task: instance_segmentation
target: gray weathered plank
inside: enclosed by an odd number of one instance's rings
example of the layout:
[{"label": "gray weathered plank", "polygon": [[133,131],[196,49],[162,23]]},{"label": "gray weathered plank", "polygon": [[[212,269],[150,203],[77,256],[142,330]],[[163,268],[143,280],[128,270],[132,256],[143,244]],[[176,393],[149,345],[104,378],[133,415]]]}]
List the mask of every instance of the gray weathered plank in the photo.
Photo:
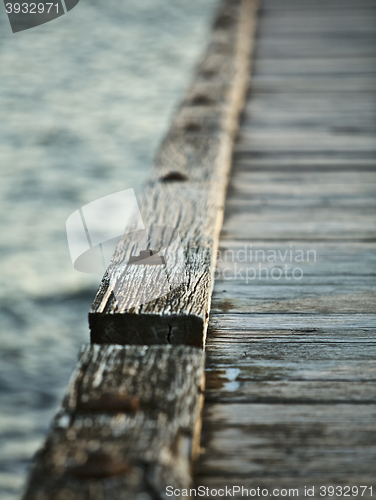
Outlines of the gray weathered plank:
[{"label": "gray weathered plank", "polygon": [[[242,199],[242,193],[246,196],[249,190],[252,195],[259,193],[264,197],[269,194],[272,198],[278,195],[283,195],[286,197],[290,193],[292,198],[299,195],[299,198],[310,196],[316,196],[329,204],[332,198],[334,202],[339,195],[351,197],[358,195],[363,197],[375,195],[376,189],[376,170],[370,172],[359,170],[342,172],[340,180],[336,172],[317,172],[313,171],[307,172],[291,172],[283,170],[275,173],[267,172],[268,173],[251,171],[247,172],[237,172],[236,179],[231,180],[231,189],[236,189],[240,199]],[[246,200],[252,203],[252,198],[249,196]],[[331,197],[325,201],[325,196]],[[234,200],[230,200],[233,204],[238,198]]]},{"label": "gray weathered plank", "polygon": [[291,59],[292,57],[304,59],[313,58],[321,58],[325,57],[329,58],[350,57],[376,57],[376,50],[375,38],[371,34],[368,36],[363,35],[354,40],[354,37],[342,36],[330,37],[330,44],[328,40],[329,35],[318,37],[307,35],[297,38],[296,33],[295,35],[273,36],[272,33],[269,37],[265,37],[259,40],[257,47],[256,58],[261,59],[284,58]]},{"label": "gray weathered plank", "polygon": [[[340,343],[327,341],[314,344],[310,342],[305,343],[303,338],[300,342],[291,343],[287,337],[284,342],[280,341],[276,343],[266,342],[260,339],[248,342],[244,342],[240,345],[231,343],[227,347],[222,345],[217,345],[215,339],[212,340],[208,349],[209,356],[207,366],[210,368],[214,366],[225,367],[229,366],[241,368],[246,370],[248,366],[257,367],[258,363],[272,362],[276,361],[280,364],[282,361],[295,362],[299,370],[311,361],[330,361],[328,362],[341,361],[345,362],[357,360],[374,360],[376,357],[376,339],[372,338],[367,341],[354,343],[344,341]],[[374,368],[374,375],[376,380],[376,365]],[[289,375],[289,378],[297,378],[293,377]]]},{"label": "gray weathered plank", "polygon": [[298,12],[278,13],[278,15],[267,15],[261,17],[259,29],[259,36],[262,37],[284,35],[284,34],[302,36],[311,33],[318,37],[323,34],[327,34],[333,36],[333,33],[351,36],[358,35],[363,36],[369,34],[375,34],[376,9],[369,9],[359,10],[355,9],[351,11],[341,10],[329,12],[325,15],[318,9],[308,15]]},{"label": "gray weathered plank", "polygon": [[346,94],[325,92],[326,93],[296,94],[292,93],[258,94],[256,99],[249,101],[245,107],[246,113],[242,122],[242,128],[254,130],[270,127],[275,129],[279,126],[300,127],[306,130],[321,130],[324,126],[330,131],[339,133],[347,131],[358,135],[375,129],[376,96],[367,94],[357,93],[350,100]]},{"label": "gray weathered plank", "polygon": [[376,314],[322,314],[318,315],[312,314],[254,314],[250,313],[240,314],[213,314],[211,316],[211,323],[213,328],[219,328],[222,330],[246,330],[250,329],[269,330],[301,330],[313,328],[318,329],[365,329],[374,329],[376,322]]},{"label": "gray weathered plank", "polygon": [[318,159],[306,157],[294,158],[278,158],[273,159],[263,158],[258,159],[250,158],[240,153],[235,153],[234,157],[236,161],[237,172],[246,171],[293,171],[303,172],[312,170],[318,172],[340,172],[357,171],[372,172],[376,171],[376,161],[372,159],[333,158]]},{"label": "gray weathered plank", "polygon": [[[261,76],[255,75],[252,80],[252,89],[254,93],[272,93],[277,92],[295,93],[342,92],[356,93],[363,92],[373,93],[376,92],[376,87],[375,78],[371,75],[362,76],[352,73],[340,76],[320,75],[313,74],[308,78],[301,75],[270,75]],[[374,38],[371,43],[376,42]]]},{"label": "gray weathered plank", "polygon": [[241,286],[236,282],[230,286],[228,281],[218,282],[218,288],[221,284],[226,292],[216,291],[213,296],[212,309],[213,313],[245,313],[249,312],[258,313],[276,313],[295,314],[299,313],[316,314],[340,314],[373,313],[376,309],[376,286],[373,279],[371,285],[358,285],[356,292],[352,291],[357,281],[352,276],[345,288],[340,280],[336,286],[313,285],[311,280],[305,287],[297,286],[278,286],[270,284],[266,287],[254,286],[250,293],[250,284]]},{"label": "gray weathered plank", "polygon": [[280,403],[289,404],[337,404],[341,403],[360,404],[376,404],[376,379],[372,381],[336,380],[290,380],[286,381],[272,380],[257,380],[244,378],[241,371],[233,381],[236,368],[209,370],[206,375],[206,390],[205,399],[206,403],[271,403],[276,404]]},{"label": "gray weathered plank", "polygon": [[247,151],[251,152],[264,151],[262,152],[276,151],[280,152],[323,151],[328,152],[335,151],[338,155],[343,151],[355,153],[359,151],[363,154],[369,152],[374,153],[376,150],[376,141],[373,129],[365,129],[363,133],[354,133],[350,126],[348,130],[344,127],[337,130],[304,129],[297,127],[276,130],[271,127],[267,130],[250,130],[244,129],[236,148],[237,152]]},{"label": "gray weathered plank", "polygon": [[159,500],[166,487],[171,481],[179,487],[189,487],[191,480],[191,458],[198,453],[200,426],[200,416],[204,378],[204,355],[201,349],[182,346],[107,346],[91,345],[85,347],[44,447],[37,456],[24,500],[103,499],[134,500],[142,498]]},{"label": "gray weathered plank", "polygon": [[[257,4],[256,0],[227,0],[223,4],[216,21],[208,50],[198,68],[196,77],[174,119],[170,130],[158,153],[146,187],[141,197],[140,208],[145,226],[170,226],[178,232],[184,249],[186,279],[181,285],[155,300],[148,298],[148,290],[159,287],[161,266],[147,266],[131,265],[125,269],[121,265],[129,252],[127,237],[120,243],[114,255],[113,264],[107,271],[89,314],[92,341],[97,343],[144,344],[157,343],[186,344],[200,347],[204,346],[209,310],[216,249],[223,216],[224,201],[231,160],[232,145],[248,82],[248,73]],[[117,288],[121,291],[114,298],[113,288]],[[139,303],[132,302],[134,297],[140,297]]]},{"label": "gray weathered plank", "polygon": [[[375,57],[357,57],[335,58],[324,57],[320,58],[312,58],[304,59],[300,58],[282,59],[264,58],[255,60],[255,65],[258,75],[262,76],[271,75],[304,75],[306,79],[308,76],[315,75],[340,76],[344,74],[354,73],[359,76],[363,74],[367,75],[376,71],[376,61]],[[346,21],[353,22],[353,14],[351,14]],[[280,21],[280,17],[278,17],[278,24]]]},{"label": "gray weathered plank", "polygon": [[[269,210],[268,218],[264,217],[263,222],[247,216],[247,211],[230,214],[224,225],[224,235],[232,239],[246,240],[264,240],[271,236],[275,239],[296,240],[333,240],[365,240],[374,241],[376,234],[375,221],[371,209],[367,212],[357,213],[353,220],[347,221],[346,214],[340,211],[322,210],[316,218],[313,217],[315,207],[311,210],[307,209],[301,211],[300,216],[292,211],[284,213],[278,209],[274,212]],[[231,224],[236,220],[236,228]],[[265,227],[266,222],[269,227]]]},{"label": "gray weathered plank", "polygon": [[[272,380],[276,381],[281,380],[295,381],[299,380],[308,381],[314,380],[329,381],[367,381],[376,384],[375,358],[360,361],[351,359],[323,360],[308,357],[303,358],[286,356],[276,359],[269,359],[257,360],[257,352],[254,357],[246,354],[237,358],[233,365],[229,360],[221,363],[221,358],[213,356],[213,362],[208,365],[220,370],[224,369],[228,373],[229,381],[232,382],[231,377],[236,371],[237,375],[235,381],[242,381],[246,385],[248,381],[253,382]],[[324,343],[319,345],[320,349],[330,352],[340,352],[343,348],[343,343],[329,350]],[[239,384],[235,382],[232,386],[241,394],[241,389]],[[313,350],[312,343],[306,346],[307,351]],[[271,349],[264,348],[265,356]],[[297,352],[304,352],[304,348],[294,350]],[[366,345],[364,351],[368,351],[369,345]],[[357,350],[352,346],[348,350]],[[247,350],[243,343],[244,350],[247,354]],[[226,349],[221,348],[222,352],[226,352]]]},{"label": "gray weathered plank", "polygon": [[[374,202],[376,191],[376,171],[346,170],[338,177],[338,171],[277,170],[273,171],[254,170],[241,168],[231,180],[229,191],[230,196],[226,206],[226,217],[223,227],[222,238],[247,240],[266,239],[272,235],[275,240],[295,239],[304,240],[331,239],[374,239],[376,235],[375,211]],[[236,148],[237,153],[242,152],[242,142],[250,151],[251,143],[244,137]],[[257,142],[257,133],[253,145],[264,152],[267,150],[261,141]],[[293,142],[296,136],[292,135],[289,141]],[[303,144],[301,154],[306,155]],[[322,154],[318,144],[318,153]],[[339,151],[333,144],[334,151]],[[319,143],[323,149],[325,144]],[[282,147],[288,149],[286,145]]]},{"label": "gray weathered plank", "polygon": [[[291,347],[291,356],[285,343],[279,342],[276,348],[269,347],[271,342],[264,344],[259,340],[248,344],[242,343],[238,353],[234,348],[225,349],[220,343],[217,349],[212,348],[208,359],[208,370],[214,370],[214,380],[219,381],[218,376],[223,371],[221,380],[226,381],[228,390],[232,392],[233,399],[241,399],[244,391],[250,385],[267,381],[283,381],[286,387],[292,381],[324,381],[327,388],[331,385],[327,382],[370,382],[369,386],[376,383],[375,358],[375,345],[358,343],[354,345],[321,343],[316,346],[312,343],[294,343]],[[310,399],[309,394],[301,392],[300,400]],[[365,397],[363,392],[363,399],[372,402],[373,398]],[[209,389],[212,378],[209,371]],[[351,398],[349,394],[346,399],[351,402]],[[317,354],[321,349],[322,353],[321,357]],[[328,358],[331,353],[334,359]],[[259,395],[263,394],[260,387]],[[227,353],[229,358],[224,358]],[[312,357],[308,354],[312,351]],[[217,355],[218,350],[222,353]],[[331,398],[327,398],[329,403]]]},{"label": "gray weathered plank", "polygon": [[[230,330],[223,329],[219,327],[214,328],[211,324],[210,330],[209,345],[216,349],[224,349],[231,348],[234,344],[239,346],[250,345],[254,342],[273,343],[288,343],[293,344],[297,343],[340,344],[344,344],[372,343],[376,341],[376,327],[364,329],[339,329],[327,327],[322,329],[318,328],[284,329],[279,329],[265,330],[249,328],[245,330],[234,328]],[[210,355],[208,362],[210,364]]]},{"label": "gray weathered plank", "polygon": [[348,242],[344,245],[333,243],[295,241],[291,242],[246,240],[236,241],[226,239],[222,236],[217,258],[216,283],[212,299],[212,313],[282,313],[291,314],[300,313],[321,314],[340,313],[344,314],[357,313],[373,313],[376,309],[376,257],[374,251],[374,243],[360,243]]},{"label": "gray weathered plank", "polygon": [[[233,268],[236,264],[248,265],[262,263],[266,266],[288,263],[301,266],[308,276],[326,276],[352,275],[356,276],[363,275],[367,276],[376,272],[376,264],[375,243],[364,241],[348,241],[345,245],[341,246],[336,243],[317,241],[313,243],[304,241],[259,241],[246,240],[240,241],[222,237],[217,256],[217,268],[221,270],[227,267]],[[248,204],[255,206],[251,199]]]},{"label": "gray weathered plank", "polygon": [[358,484],[358,477],[365,476],[371,477],[374,473],[375,453],[376,406],[367,404],[300,405],[282,404],[216,404],[212,403],[205,406],[205,417],[210,423],[209,429],[215,429],[215,434],[208,432],[203,443],[204,446],[210,443],[210,450],[205,459],[205,463],[200,463],[200,474],[217,475],[227,477],[244,475],[251,479],[267,475],[271,486],[277,477],[290,476],[310,478],[328,474],[342,476],[346,474],[349,484]]},{"label": "gray weathered plank", "polygon": [[338,10],[342,12],[345,8],[351,11],[356,11],[359,9],[375,9],[375,4],[374,0],[358,0],[355,2],[352,0],[315,0],[314,2],[311,0],[285,0],[282,2],[279,0],[263,0],[262,7],[263,11],[266,10],[271,14],[278,15],[283,14],[284,10],[287,14],[294,13],[295,9],[299,12],[308,10],[319,11],[325,16],[328,10]]}]

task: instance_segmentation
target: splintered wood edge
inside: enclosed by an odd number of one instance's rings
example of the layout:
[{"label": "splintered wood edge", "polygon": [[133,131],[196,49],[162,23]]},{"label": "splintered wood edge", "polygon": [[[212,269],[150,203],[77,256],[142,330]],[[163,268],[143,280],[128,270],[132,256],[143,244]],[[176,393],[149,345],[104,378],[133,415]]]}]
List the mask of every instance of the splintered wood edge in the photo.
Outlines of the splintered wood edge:
[{"label": "splintered wood edge", "polygon": [[183,346],[138,346],[92,345],[83,346],[80,360],[72,376],[66,393],[43,448],[37,455],[23,500],[59,500],[74,498],[97,500],[102,499],[103,489],[113,498],[130,500],[142,493],[148,493],[151,499],[160,499],[169,483],[180,488],[189,488],[192,480],[192,462],[199,454],[200,425],[204,386],[204,352],[200,349]]},{"label": "splintered wood edge", "polygon": [[[144,292],[137,265],[130,266],[123,272],[116,271],[116,265],[106,272],[89,313],[89,321],[92,343],[142,344],[182,344],[204,347],[208,322],[220,230],[222,226],[227,185],[230,171],[233,144],[247,90],[258,4],[258,0],[224,0],[215,21],[208,49],[199,63],[195,78],[173,120],[171,128],[160,148],[143,193],[140,198],[140,210],[146,226],[170,226],[178,231],[185,254],[186,271],[191,279],[166,295],[129,308],[129,297]],[[122,262],[124,258],[124,245],[120,242],[112,262]],[[157,269],[148,269],[146,282],[155,286]],[[110,283],[121,283],[121,295],[115,298]]]}]

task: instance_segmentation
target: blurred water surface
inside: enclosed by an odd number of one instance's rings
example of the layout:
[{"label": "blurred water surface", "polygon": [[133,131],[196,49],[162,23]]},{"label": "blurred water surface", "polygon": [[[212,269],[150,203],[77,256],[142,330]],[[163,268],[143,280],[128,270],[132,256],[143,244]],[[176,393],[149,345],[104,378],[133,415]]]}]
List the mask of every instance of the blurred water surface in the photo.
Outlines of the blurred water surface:
[{"label": "blurred water surface", "polygon": [[166,131],[174,108],[189,82],[195,63],[205,44],[217,0],[137,0],[115,1],[81,0],[76,8],[61,18],[31,30],[12,34],[2,3],[0,9],[0,306],[1,338],[0,393],[1,403],[0,426],[0,500],[13,500],[19,497],[31,457],[42,442],[55,409],[74,366],[80,345],[88,341],[87,312],[99,282],[100,276],[79,274],[71,265],[65,231],[66,218],[80,206],[117,191],[133,187],[137,192],[145,179],[156,148]]}]

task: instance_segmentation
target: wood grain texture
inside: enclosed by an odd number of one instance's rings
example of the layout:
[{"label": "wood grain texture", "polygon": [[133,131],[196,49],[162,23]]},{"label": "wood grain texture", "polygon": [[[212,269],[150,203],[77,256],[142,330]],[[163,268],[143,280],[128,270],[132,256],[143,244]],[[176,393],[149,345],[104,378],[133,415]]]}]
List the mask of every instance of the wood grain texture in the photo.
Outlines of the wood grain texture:
[{"label": "wood grain texture", "polygon": [[243,314],[212,314],[211,321],[213,328],[220,328],[224,330],[243,329],[252,329],[269,330],[274,329],[293,330],[301,330],[314,328],[323,330],[327,329],[374,329],[375,326],[376,314],[318,314],[278,314],[280,313],[260,314],[245,313]]},{"label": "wood grain texture", "polygon": [[[228,287],[228,282],[222,283],[224,290],[217,290],[214,295],[212,307],[213,313],[242,313],[250,311],[254,313],[267,313],[296,314],[300,313],[313,314],[344,314],[373,313],[376,308],[376,287],[374,283],[374,279],[368,280],[368,285],[350,277],[346,285],[340,279],[336,285],[321,285],[312,280],[303,287],[269,285],[256,287],[240,286],[235,283]],[[357,292],[352,291],[357,281],[358,283]]]},{"label": "wood grain texture", "polygon": [[[243,129],[254,130],[263,129],[271,127],[276,128],[281,126],[300,127],[308,131],[317,130],[327,130],[338,133],[351,132],[357,135],[363,131],[375,130],[376,95],[357,93],[350,100],[346,94],[333,92],[311,93],[307,95],[289,93],[275,94],[261,93],[256,99],[248,101],[245,108],[246,112],[242,125]],[[312,68],[319,62],[315,59]],[[269,60],[270,65],[274,62]]]},{"label": "wood grain texture", "polygon": [[376,47],[372,36],[364,36],[358,37],[355,44],[354,38],[339,35],[334,38],[332,37],[328,45],[328,36],[324,35],[320,37],[307,36],[297,40],[296,36],[271,36],[259,39],[256,55],[259,59],[269,59],[282,58],[290,59],[293,57],[305,60],[311,58],[326,58],[355,57],[376,57]]},{"label": "wood grain texture", "polygon": [[83,348],[79,363],[72,377],[61,407],[53,422],[52,429],[42,450],[38,453],[24,500],[101,499],[112,500],[161,499],[166,485],[171,482],[180,487],[189,487],[191,480],[191,460],[198,453],[201,411],[204,383],[204,355],[201,349],[182,346],[108,346],[90,345]]},{"label": "wood grain texture", "polygon": [[324,15],[318,9],[310,13],[309,17],[303,13],[289,13],[284,15],[272,16],[264,16],[261,20],[259,28],[259,33],[261,37],[271,35],[275,36],[287,34],[290,36],[296,34],[304,35],[307,33],[317,36],[327,33],[330,37],[334,31],[337,34],[344,34],[348,36],[366,36],[370,34],[374,36],[374,31],[376,16],[376,9],[366,9],[362,11],[356,10],[341,12],[340,8],[336,13]]},{"label": "wood grain texture", "polygon": [[215,437],[211,436],[211,446],[205,464],[200,467],[200,474],[211,474],[229,478],[233,475],[256,478],[266,474],[274,480],[285,475],[310,478],[329,474],[343,476],[347,474],[350,481],[355,477],[354,473],[371,477],[374,472],[375,454],[375,435],[376,409],[375,405],[334,404],[330,405],[236,404],[220,405],[215,403],[206,406],[206,417],[210,418],[212,427],[216,429]]},{"label": "wood grain texture", "polygon": [[[359,76],[363,74],[371,73],[376,70],[376,62],[375,57],[353,57],[339,58],[334,60],[326,57],[320,58],[309,58],[305,59],[289,58],[284,58],[283,60],[271,58],[267,58],[256,60],[254,64],[258,75],[274,75],[278,76],[283,75],[299,75],[303,76],[314,75],[319,75],[323,74],[332,76],[353,73]],[[355,21],[353,15],[349,15],[347,21],[352,23]],[[281,19],[279,15],[277,22],[279,23]],[[376,22],[376,10],[374,19]],[[313,17],[310,16],[310,23]],[[296,21],[302,20],[298,18]]]},{"label": "wood grain texture", "polygon": [[[217,244],[223,216],[224,202],[231,161],[232,146],[248,82],[250,55],[255,24],[257,0],[225,0],[217,17],[208,50],[199,64],[196,76],[175,116],[171,128],[158,153],[147,184],[140,199],[140,209],[145,226],[168,226],[174,228],[179,234],[184,251],[185,265],[185,279],[180,286],[167,289],[161,297],[148,301],[147,292],[153,287],[158,289],[160,277],[160,266],[145,266],[131,265],[125,270],[120,267],[129,249],[126,236],[120,243],[114,255],[113,262],[103,279],[89,315],[92,342],[98,343],[139,344],[185,344],[203,347],[206,333]],[[130,297],[141,296],[141,304],[133,307]],[[116,287],[120,290],[115,299],[112,289]]]},{"label": "wood grain texture", "polygon": [[345,246],[334,242],[328,243],[314,241],[310,243],[302,241],[283,242],[257,241],[252,240],[244,241],[227,240],[222,237],[218,253],[216,272],[216,284],[212,299],[212,313],[277,313],[294,314],[298,313],[319,314],[334,314],[374,313],[376,309],[376,257],[374,251],[374,243],[348,242]]},{"label": "wood grain texture", "polygon": [[354,170],[368,172],[374,172],[376,169],[376,161],[372,159],[333,158],[312,158],[308,157],[302,158],[276,158],[272,159],[264,158],[261,159],[247,158],[247,155],[235,153],[234,158],[236,162],[238,172],[243,171],[276,171],[280,170],[287,171],[296,171],[301,172],[313,170],[317,172],[345,172]]},{"label": "wood grain texture", "polygon": [[375,4],[373,0],[358,0],[355,5],[354,0],[330,0],[329,2],[326,0],[317,0],[313,3],[312,0],[285,0],[283,3],[278,0],[264,0],[262,4],[262,10],[268,12],[268,15],[292,14],[296,11],[306,13],[307,10],[317,13],[317,11],[325,12],[325,16],[328,10],[333,10],[337,13],[340,13],[346,10],[350,12],[366,9],[375,10]]},{"label": "wood grain texture", "polygon": [[[266,488],[268,497],[274,488],[287,488],[286,498],[306,498],[303,488],[315,486],[314,498],[320,498],[320,485],[375,485],[376,337],[375,220],[375,103],[376,77],[375,66],[376,14],[375,3],[367,0],[263,0],[261,7],[251,92],[248,97],[233,158],[233,167],[221,236],[207,342],[206,388],[202,445],[203,449],[195,484],[215,489],[239,486],[232,498],[242,498],[241,488]],[[297,266],[303,271],[293,280],[291,272]],[[288,493],[289,488],[298,489],[298,493]],[[372,498],[369,488],[364,497]]]},{"label": "wood grain texture", "polygon": [[[304,75],[268,75],[262,76],[255,75],[252,81],[252,88],[255,93],[296,93],[340,92],[351,93],[372,93],[376,92],[376,85],[374,77],[371,75],[360,76],[354,73],[340,76],[336,75],[335,76],[318,74],[312,74],[309,78],[305,78]],[[368,43],[375,43],[376,38]]]},{"label": "wood grain texture", "polygon": [[376,404],[376,386],[375,381],[341,380],[297,380],[281,381],[269,380],[265,381],[244,378],[241,372],[235,381],[231,380],[232,371],[225,369],[220,369],[213,371],[208,371],[206,375],[206,382],[207,390],[205,398],[206,403],[253,403],[316,404]]}]

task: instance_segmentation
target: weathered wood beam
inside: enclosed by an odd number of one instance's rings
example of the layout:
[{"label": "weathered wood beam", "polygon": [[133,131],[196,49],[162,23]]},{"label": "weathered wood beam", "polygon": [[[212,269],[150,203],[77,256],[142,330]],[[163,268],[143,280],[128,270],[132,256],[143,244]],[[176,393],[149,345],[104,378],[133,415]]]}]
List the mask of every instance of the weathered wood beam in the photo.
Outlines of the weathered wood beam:
[{"label": "weathered wood beam", "polygon": [[[216,19],[208,49],[200,63],[195,78],[175,116],[172,126],[159,151],[140,201],[140,210],[145,226],[169,226],[179,234],[184,254],[186,279],[179,287],[154,300],[148,300],[148,290],[158,287],[162,266],[123,265],[125,256],[129,254],[130,241],[126,234],[116,249],[112,264],[105,274],[89,314],[92,342],[126,344],[182,344],[203,347],[205,342],[218,240],[222,223],[226,190],[230,168],[233,143],[248,84],[250,57],[258,0],[224,0]],[[132,306],[135,297],[141,297],[139,305]]]},{"label": "weathered wood beam", "polygon": [[200,349],[184,346],[109,346],[89,345],[84,347],[78,364],[44,447],[39,453],[23,500],[105,500],[162,499],[167,485],[172,485],[177,488],[189,488],[191,481],[191,459],[198,454],[200,428],[200,414],[203,401],[204,379],[204,352]]}]

